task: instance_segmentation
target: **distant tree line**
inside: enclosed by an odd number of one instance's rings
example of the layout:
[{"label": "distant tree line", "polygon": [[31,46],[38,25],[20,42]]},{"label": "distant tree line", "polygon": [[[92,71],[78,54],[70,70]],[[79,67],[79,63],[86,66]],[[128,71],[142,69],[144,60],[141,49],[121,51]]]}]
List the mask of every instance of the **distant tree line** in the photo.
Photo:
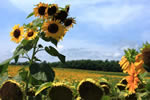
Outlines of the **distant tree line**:
[{"label": "distant tree line", "polygon": [[[70,61],[66,61],[66,63],[62,64],[64,63],[58,62],[54,62],[50,63],[45,61],[43,62],[48,64],[52,67],[63,68],[65,68],[79,69],[92,70],[104,71],[111,72],[122,72],[122,70],[119,64],[119,61],[112,60],[108,61],[110,60],[74,60]],[[12,62],[11,65],[28,65],[28,62],[22,62],[24,63],[18,62],[17,64]],[[150,72],[150,68],[146,66],[144,66],[147,71]]]}]

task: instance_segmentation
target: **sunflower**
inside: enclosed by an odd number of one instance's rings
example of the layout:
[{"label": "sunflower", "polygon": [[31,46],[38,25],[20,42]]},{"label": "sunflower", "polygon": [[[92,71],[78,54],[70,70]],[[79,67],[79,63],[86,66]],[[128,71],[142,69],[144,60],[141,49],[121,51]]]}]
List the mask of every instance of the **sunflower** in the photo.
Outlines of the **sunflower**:
[{"label": "sunflower", "polygon": [[125,73],[129,72],[127,71],[130,70],[130,63],[124,55],[121,59],[121,61],[119,63],[124,73]]},{"label": "sunflower", "polygon": [[44,23],[42,27],[43,31],[46,33],[45,36],[46,37],[50,37],[58,41],[63,38],[63,37],[65,34],[67,30],[62,24],[60,24],[58,20],[54,21],[49,21]]},{"label": "sunflower", "polygon": [[53,83],[53,84],[49,91],[49,96],[51,100],[72,100],[73,98],[73,93],[69,86],[68,86],[63,83],[57,82],[58,83]]},{"label": "sunflower", "polygon": [[19,24],[14,26],[12,31],[10,32],[11,40],[17,43],[18,43],[22,40],[24,31],[24,28],[23,27],[19,27]]},{"label": "sunflower", "polygon": [[45,16],[45,11],[48,6],[48,4],[42,3],[41,2],[37,5],[38,6],[34,8],[34,13],[35,17],[38,16],[40,16],[40,18]]},{"label": "sunflower", "polygon": [[103,88],[105,95],[108,95],[110,92],[110,88],[106,85],[101,85],[102,89]]},{"label": "sunflower", "polygon": [[58,5],[57,4],[53,4],[51,5],[49,6],[51,7],[47,7],[45,11],[45,15],[48,19],[49,16],[53,16],[55,13],[56,15],[56,13],[58,10]]},{"label": "sunflower", "polygon": [[127,81],[126,78],[124,78],[118,83],[122,84],[127,85]]},{"label": "sunflower", "polygon": [[128,72],[128,74],[131,76],[127,76],[126,79],[128,83],[127,86],[128,89],[129,87],[129,93],[135,93],[135,90],[138,86],[138,82],[140,81],[138,77],[139,72],[136,72],[135,67],[133,63],[131,63],[131,68]]},{"label": "sunflower", "polygon": [[100,85],[106,85],[110,88],[109,82],[104,78],[101,78],[99,81]]},{"label": "sunflower", "polygon": [[0,98],[3,100],[23,100],[23,93],[21,87],[20,89],[21,85],[20,84],[13,80],[9,80],[5,81],[1,86],[0,91]]},{"label": "sunflower", "polygon": [[30,40],[34,39],[37,35],[39,33],[31,29],[27,30],[27,31],[25,35],[25,39],[28,40]]},{"label": "sunflower", "polygon": [[143,48],[142,53],[145,66],[146,65],[150,67],[150,46],[146,46],[148,47]]},{"label": "sunflower", "polygon": [[62,22],[64,22],[66,19],[68,15],[68,13],[66,11],[62,10],[58,11],[58,12],[54,17],[54,19],[59,20]]},{"label": "sunflower", "polygon": [[80,96],[83,100],[100,100],[102,97],[104,93],[103,89],[101,88],[99,84],[92,79],[88,78],[89,79],[82,80],[79,84],[77,88],[78,92],[79,92]]},{"label": "sunflower", "polygon": [[66,28],[70,28],[74,26],[72,25],[77,23],[76,22],[74,18],[67,18],[64,22],[64,24]]},{"label": "sunflower", "polygon": [[143,58],[143,54],[141,53],[140,53],[136,55],[134,64],[135,68],[136,71],[140,73],[142,73],[146,72],[146,71],[143,66],[144,64]]},{"label": "sunflower", "polygon": [[119,83],[115,85],[117,86],[116,87],[121,91],[126,89],[126,85]]}]

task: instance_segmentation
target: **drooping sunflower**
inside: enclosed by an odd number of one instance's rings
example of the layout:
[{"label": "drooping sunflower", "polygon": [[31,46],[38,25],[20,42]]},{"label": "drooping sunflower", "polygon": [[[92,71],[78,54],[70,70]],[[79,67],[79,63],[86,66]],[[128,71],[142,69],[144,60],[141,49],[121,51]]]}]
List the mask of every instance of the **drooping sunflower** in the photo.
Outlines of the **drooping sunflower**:
[{"label": "drooping sunflower", "polygon": [[143,48],[142,53],[145,66],[146,65],[150,67],[150,46],[146,46],[148,47]]},{"label": "drooping sunflower", "polygon": [[118,83],[117,85],[116,83],[116,87],[121,91],[125,90],[126,89],[126,85]]},{"label": "drooping sunflower", "polygon": [[40,16],[40,18],[45,16],[45,11],[48,6],[48,4],[42,3],[41,2],[37,5],[38,6],[34,8],[34,13],[35,17]]},{"label": "drooping sunflower", "polygon": [[62,22],[64,22],[66,19],[68,15],[67,11],[63,10],[59,10],[61,11],[57,11],[59,12],[55,14],[57,15],[54,16],[54,19],[59,20]]},{"label": "drooping sunflower", "polygon": [[19,27],[19,24],[14,26],[12,31],[10,32],[11,40],[17,43],[18,43],[22,40],[24,32],[24,28],[23,27]]},{"label": "drooping sunflower", "polygon": [[27,30],[27,32],[25,34],[25,39],[27,40],[31,40],[35,38],[37,35],[39,33],[31,29]]},{"label": "drooping sunflower", "polygon": [[55,21],[53,20],[49,21],[48,21],[43,24],[42,28],[45,33],[45,37],[50,37],[58,41],[63,38],[64,35],[66,34],[67,30],[58,20]]},{"label": "drooping sunflower", "polygon": [[56,13],[58,10],[58,5],[57,4],[54,4],[50,5],[50,6],[46,8],[45,13],[45,17],[48,18],[49,16],[53,16],[55,13],[56,15]]},{"label": "drooping sunflower", "polygon": [[13,80],[9,80],[5,81],[1,86],[0,91],[0,98],[3,100],[23,100],[23,93],[21,87],[19,83]]},{"label": "drooping sunflower", "polygon": [[102,89],[103,88],[105,95],[108,95],[110,92],[110,88],[106,85],[101,85]]},{"label": "drooping sunflower", "polygon": [[67,18],[64,22],[64,24],[66,28],[70,28],[74,26],[72,25],[77,23],[76,22],[74,18]]},{"label": "drooping sunflower", "polygon": [[129,88],[129,93],[135,93],[135,90],[138,86],[138,82],[140,81],[138,77],[139,72],[136,72],[135,67],[133,63],[131,63],[131,68],[128,72],[129,76],[126,77],[127,83],[128,81],[127,88]]},{"label": "drooping sunflower", "polygon": [[102,89],[98,83],[92,79],[88,78],[89,79],[82,80],[79,84],[77,88],[78,92],[79,92],[80,96],[83,100],[100,100],[102,97],[104,93],[103,89]]},{"label": "drooping sunflower", "polygon": [[100,85],[107,85],[110,89],[110,85],[108,81],[109,80],[104,79],[106,78],[101,78],[99,81]]},{"label": "drooping sunflower", "polygon": [[126,78],[125,78],[121,79],[122,80],[118,83],[122,84],[127,85],[127,81]]},{"label": "drooping sunflower", "polygon": [[51,100],[72,100],[73,98],[73,93],[70,87],[66,85],[63,83],[57,82],[59,83],[53,83],[53,84],[49,91],[49,94],[48,94]]}]

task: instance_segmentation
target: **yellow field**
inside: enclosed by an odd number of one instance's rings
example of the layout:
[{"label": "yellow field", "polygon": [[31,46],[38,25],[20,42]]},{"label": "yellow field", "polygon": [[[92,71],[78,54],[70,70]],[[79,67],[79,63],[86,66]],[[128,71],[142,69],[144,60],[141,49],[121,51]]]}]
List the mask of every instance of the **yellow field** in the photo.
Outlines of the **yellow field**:
[{"label": "yellow field", "polygon": [[[63,81],[68,81],[70,82],[75,81],[79,81],[86,78],[92,78],[96,80],[103,77],[106,78],[111,81],[116,81],[116,82],[120,80],[125,76],[126,76],[126,74],[119,72],[110,72],[94,71],[84,70],[74,69],[54,68],[53,69],[55,72],[55,80],[58,81],[56,80]],[[21,67],[22,66],[9,66],[8,70],[8,74],[13,77],[14,76],[16,75],[18,71]],[[150,77],[145,77],[148,79],[150,79]],[[28,67],[26,67],[26,70],[28,70]]]}]

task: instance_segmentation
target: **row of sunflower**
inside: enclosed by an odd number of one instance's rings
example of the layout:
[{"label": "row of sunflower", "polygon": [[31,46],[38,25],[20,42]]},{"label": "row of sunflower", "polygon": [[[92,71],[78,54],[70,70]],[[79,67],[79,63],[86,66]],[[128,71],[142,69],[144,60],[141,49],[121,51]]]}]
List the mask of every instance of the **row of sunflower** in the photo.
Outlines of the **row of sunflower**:
[{"label": "row of sunflower", "polygon": [[[50,37],[58,41],[63,38],[67,31],[76,23],[74,18],[70,17],[68,17],[69,10],[70,6],[68,5],[65,6],[65,8],[61,8],[56,4],[49,4],[41,3],[40,1],[40,3],[36,5],[33,12],[28,16],[28,18],[32,16],[34,13],[35,17],[40,17],[35,20],[40,20],[41,27],[38,27],[38,25],[34,23],[34,21],[28,24],[24,24],[24,26],[20,27],[19,28],[19,24],[14,26],[12,32],[10,32],[11,38],[12,36],[11,40],[17,43],[18,43],[22,40],[23,36],[26,40],[31,40],[35,38],[38,34],[41,31],[45,33],[45,37]],[[25,35],[24,33],[25,31]],[[25,28],[27,29],[24,29]]]}]

